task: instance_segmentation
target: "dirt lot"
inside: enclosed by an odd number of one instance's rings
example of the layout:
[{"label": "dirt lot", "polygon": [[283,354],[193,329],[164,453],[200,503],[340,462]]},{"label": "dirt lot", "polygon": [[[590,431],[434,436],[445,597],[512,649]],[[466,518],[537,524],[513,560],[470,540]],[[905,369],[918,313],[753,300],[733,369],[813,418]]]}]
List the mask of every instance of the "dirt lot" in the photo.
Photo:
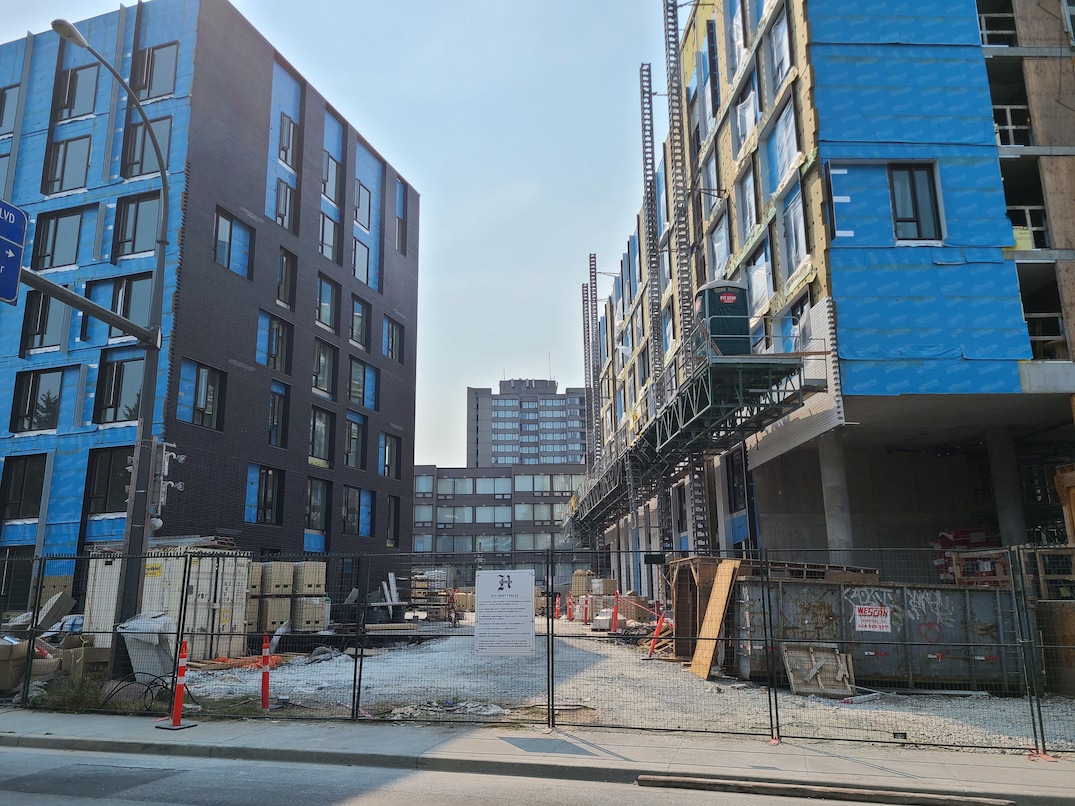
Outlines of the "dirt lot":
[{"label": "dirt lot", "polygon": [[[416,644],[402,641],[367,652],[360,665],[347,653],[314,664],[300,656],[271,672],[270,692],[274,703],[284,702],[288,716],[350,717],[355,683],[361,674],[361,692],[357,707],[361,718],[473,721],[545,722],[548,666],[545,636],[539,636],[535,655],[523,657],[484,657],[474,653],[472,632],[467,623]],[[713,731],[770,735],[770,705],[765,687],[717,675],[704,682],[677,663],[647,658],[639,648],[581,626],[557,624],[553,651],[555,672],[554,700],[558,724]],[[775,700],[784,737],[874,740],[1019,749],[1033,746],[1028,700],[977,693],[968,696],[887,694],[875,701],[850,705],[815,697],[801,697],[780,689]],[[239,669],[188,672],[188,688],[207,713],[224,703],[256,706],[261,680],[260,669]],[[1046,698],[1043,713],[1051,750],[1075,750],[1075,701],[1059,697]],[[539,633],[544,632],[545,619],[538,619]]]}]

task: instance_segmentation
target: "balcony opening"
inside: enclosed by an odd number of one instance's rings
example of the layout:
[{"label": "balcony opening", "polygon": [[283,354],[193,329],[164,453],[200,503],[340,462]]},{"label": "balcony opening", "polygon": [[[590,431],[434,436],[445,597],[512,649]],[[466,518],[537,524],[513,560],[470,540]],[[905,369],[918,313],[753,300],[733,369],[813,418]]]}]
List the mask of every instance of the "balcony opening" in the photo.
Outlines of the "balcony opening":
[{"label": "balcony opening", "polygon": [[999,46],[1014,47],[1018,45],[1016,32],[1015,17],[1013,11],[1012,0],[977,0],[979,28],[982,45],[987,46]]},{"label": "balcony opening", "polygon": [[1011,221],[1016,242],[1015,250],[1046,249],[1051,248],[1046,212],[1037,158],[1022,157],[1017,159],[1001,159],[1000,164],[1008,216]]},{"label": "balcony opening", "polygon": [[1070,360],[1070,352],[1066,337],[1061,301],[1055,274],[1055,265],[1051,263],[1018,263],[1017,267],[1021,299],[1031,345],[1033,360]]},{"label": "balcony opening", "polygon": [[995,58],[986,60],[986,64],[992,104],[998,146],[1028,146],[1033,144],[1029,109],[1021,59],[1011,58]]}]

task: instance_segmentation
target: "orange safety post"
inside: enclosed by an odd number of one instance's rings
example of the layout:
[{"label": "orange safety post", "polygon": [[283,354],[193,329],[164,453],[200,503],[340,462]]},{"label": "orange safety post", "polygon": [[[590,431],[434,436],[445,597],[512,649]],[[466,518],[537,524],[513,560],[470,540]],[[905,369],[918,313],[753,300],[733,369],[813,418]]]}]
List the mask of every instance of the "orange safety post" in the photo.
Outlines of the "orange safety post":
[{"label": "orange safety post", "polygon": [[194,727],[197,723],[188,722],[182,723],[182,709],[184,697],[187,662],[187,641],[183,640],[181,644],[177,670],[176,685],[173,703],[171,724],[158,724],[154,727],[162,729],[176,730]]},{"label": "orange safety post", "polygon": [[658,619],[657,624],[648,654],[648,658],[652,658],[657,643],[659,639],[665,618],[663,611]]},{"label": "orange safety post", "polygon": [[589,594],[584,594],[583,599],[583,610],[582,619],[583,623],[590,623],[590,598]]},{"label": "orange safety post", "polygon": [[554,618],[559,620],[560,616],[560,606],[561,598],[559,593],[557,593],[555,601],[555,609]]},{"label": "orange safety post", "polygon": [[573,600],[571,594],[568,594],[567,601],[567,619],[569,622],[574,620],[573,605]]},{"label": "orange safety post", "polygon": [[619,597],[620,595],[617,589],[614,594],[614,604],[613,608],[610,628],[610,632],[614,633],[617,632],[618,620]]},{"label": "orange safety post", "polygon": [[261,705],[263,710],[269,710],[269,679],[270,675],[269,670],[269,638],[266,632],[263,634],[262,657]]}]

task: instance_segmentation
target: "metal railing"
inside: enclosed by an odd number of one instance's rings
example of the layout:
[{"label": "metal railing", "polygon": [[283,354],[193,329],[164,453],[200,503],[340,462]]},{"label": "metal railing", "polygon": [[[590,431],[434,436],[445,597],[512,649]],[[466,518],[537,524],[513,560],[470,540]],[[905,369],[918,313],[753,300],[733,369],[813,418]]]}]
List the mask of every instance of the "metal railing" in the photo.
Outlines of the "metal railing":
[{"label": "metal railing", "polygon": [[1042,205],[1019,205],[1007,207],[1007,215],[1012,224],[1016,240],[1016,249],[1051,249],[1051,240],[1046,215],[1046,208]]},{"label": "metal railing", "polygon": [[1028,146],[1033,145],[1029,105],[994,105],[993,110],[995,130],[997,139],[997,144],[1001,146]]},{"label": "metal railing", "polygon": [[1018,44],[1014,13],[987,13],[989,14],[978,14],[980,36],[982,45],[989,46],[1003,46],[1014,47]]}]

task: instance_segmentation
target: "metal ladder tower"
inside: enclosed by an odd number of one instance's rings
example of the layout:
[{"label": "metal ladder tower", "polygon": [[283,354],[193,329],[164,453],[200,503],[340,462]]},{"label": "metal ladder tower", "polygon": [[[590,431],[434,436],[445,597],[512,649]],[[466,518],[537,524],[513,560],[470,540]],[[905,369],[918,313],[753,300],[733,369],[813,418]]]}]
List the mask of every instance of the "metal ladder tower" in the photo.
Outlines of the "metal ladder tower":
[{"label": "metal ladder tower", "polygon": [[595,435],[593,414],[595,394],[591,355],[592,348],[591,335],[589,327],[590,320],[589,309],[590,298],[588,284],[581,285],[582,300],[583,345],[584,351],[585,405],[587,414],[586,423],[587,457],[589,471],[594,475],[598,469],[595,460]]},{"label": "metal ladder tower", "polygon": [[[651,375],[650,385],[654,414],[662,408],[665,402],[661,295],[661,269],[657,209],[656,168],[651,64],[643,63],[640,68],[640,86],[644,200],[643,209],[643,234],[646,258],[649,335],[648,351]],[[663,551],[673,550],[672,522],[670,492],[667,477],[661,477],[656,488],[658,533]]]},{"label": "metal ladder tower", "polygon": [[[683,380],[689,378],[695,369],[695,358],[692,347],[695,324],[693,313],[693,280],[691,266],[687,179],[687,155],[677,0],[663,0],[666,66],[668,93],[670,182],[675,268],[679,330],[678,356]],[[706,502],[705,457],[699,452],[689,456],[688,506],[696,552],[700,554],[710,554],[709,520]]]}]

